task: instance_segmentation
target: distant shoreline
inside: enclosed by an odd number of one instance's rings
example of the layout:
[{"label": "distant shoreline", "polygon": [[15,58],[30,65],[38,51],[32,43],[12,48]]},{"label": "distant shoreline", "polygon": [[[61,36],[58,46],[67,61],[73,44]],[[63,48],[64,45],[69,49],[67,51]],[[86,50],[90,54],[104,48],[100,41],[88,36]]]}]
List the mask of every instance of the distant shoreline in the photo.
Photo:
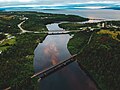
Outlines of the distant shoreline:
[{"label": "distant shoreline", "polygon": [[[94,12],[99,13],[101,14],[103,12],[104,12],[104,10],[100,11],[102,10],[95,11],[97,10],[91,10],[93,11],[87,10],[81,10],[76,13],[76,11],[72,10],[59,10],[55,11],[57,10],[51,10],[53,11],[49,10],[35,11],[31,11],[33,10],[29,11],[21,10],[22,11],[17,10],[19,11],[12,10],[14,11],[10,10],[12,11],[7,11],[3,10],[1,11],[0,9],[0,12],[36,12],[34,13],[39,12],[37,13],[41,12],[39,13],[44,13],[48,14],[46,13],[51,14],[60,14],[71,15],[75,15],[80,16],[86,18],[89,18],[89,20],[97,20],[110,21],[119,21],[120,20],[120,16],[118,15],[120,15],[120,11],[118,12],[115,10],[107,10],[109,14],[110,13],[109,15],[106,13],[108,17],[104,18],[103,19],[102,14],[101,16],[98,14],[98,17],[97,15],[93,15],[96,17],[91,17],[93,16],[89,17],[88,16],[90,15],[87,15],[87,13],[91,14],[92,12],[96,13]],[[111,13],[117,13],[119,14],[114,14],[114,15]],[[85,14],[84,16],[81,14]]]}]

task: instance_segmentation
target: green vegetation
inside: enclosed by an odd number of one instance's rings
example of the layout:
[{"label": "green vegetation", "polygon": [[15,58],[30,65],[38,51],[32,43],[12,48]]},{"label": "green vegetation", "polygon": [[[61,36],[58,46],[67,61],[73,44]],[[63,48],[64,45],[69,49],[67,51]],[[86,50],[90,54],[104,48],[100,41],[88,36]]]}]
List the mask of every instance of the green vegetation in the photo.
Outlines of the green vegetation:
[{"label": "green vegetation", "polygon": [[90,74],[94,77],[95,81],[98,83],[99,87],[103,90],[118,90],[120,89],[119,84],[120,79],[119,72],[120,66],[119,68],[120,60],[119,62],[120,57],[120,53],[119,49],[120,47],[120,43],[117,41],[113,40],[110,36],[106,35],[95,35],[91,42],[84,50],[80,56],[78,57],[79,59],[80,64],[84,66],[84,68],[88,70]]},{"label": "green vegetation", "polygon": [[7,37],[3,34],[0,34],[0,41],[6,38]]},{"label": "green vegetation", "polygon": [[[120,31],[114,31],[106,30],[102,30],[96,33],[99,34],[108,34],[109,35],[114,39],[120,42],[120,40],[118,36],[119,34],[120,36]],[[117,39],[117,37],[118,37],[118,38]]]},{"label": "green vegetation", "polygon": [[[15,87],[15,90],[33,90],[34,87],[35,89],[35,86],[34,86],[37,82],[35,84],[34,80],[29,79],[31,75],[32,76],[34,74],[33,63],[34,50],[38,43],[39,40],[39,42],[43,40],[45,36],[44,34],[40,35],[42,34],[29,34],[25,33],[27,34],[17,35],[16,36],[16,41],[15,45],[14,45],[6,51],[3,52],[0,57],[1,58],[0,60],[1,64],[0,66],[1,70],[0,75],[0,87],[1,89],[6,88],[10,86],[12,86],[13,90]],[[33,83],[34,81],[34,85]]]},{"label": "green vegetation", "polygon": [[11,46],[15,44],[16,40],[15,38],[11,39],[5,39],[0,45],[0,51],[5,51],[6,50]]},{"label": "green vegetation", "polygon": [[[50,14],[35,12],[0,12],[0,32],[2,32],[2,34],[0,34],[0,40],[4,40],[0,45],[0,50],[2,50],[2,52],[0,55],[0,89],[2,89],[6,88],[10,86],[12,87],[12,90],[37,90],[37,86],[36,78],[32,80],[31,81],[30,76],[34,74],[33,61],[34,54],[34,50],[39,42],[43,41],[46,35],[45,34],[25,33],[19,33],[21,32],[17,25],[23,21],[25,21],[26,22],[22,24],[22,26],[25,30],[36,31],[45,31],[47,30],[46,25],[51,23],[64,21],[77,22],[84,21],[88,20],[88,19],[77,16],[72,15],[56,14]],[[112,27],[113,28],[108,28],[104,30],[98,31],[96,30],[92,32],[83,31],[81,32],[75,33],[73,38],[70,41],[68,47],[71,53],[74,54],[80,52],[81,52],[79,56],[78,55],[78,60],[79,64],[83,66],[89,73],[97,83],[102,90],[120,90],[119,84],[120,82],[120,77],[119,72],[120,68],[119,63],[120,65],[120,49],[119,51],[120,45],[120,36],[119,29]],[[97,23],[89,24],[69,23],[65,23],[60,25],[60,27],[61,27],[68,30],[78,30],[81,28],[85,28],[89,27],[94,28],[98,28]],[[117,26],[117,28],[119,27],[120,23],[119,21],[110,21],[106,23],[108,24]],[[12,36],[16,36],[14,38],[10,38],[10,40],[6,35],[5,37],[4,33],[8,33]],[[89,40],[91,35],[93,35],[91,39],[89,45],[88,42]]]},{"label": "green vegetation", "polygon": [[0,52],[3,51],[7,50],[10,46],[14,45],[16,41],[14,36],[12,36],[9,34],[1,33],[0,36],[1,39],[0,44]]},{"label": "green vegetation", "polygon": [[81,30],[81,28],[91,27],[94,28],[98,28],[97,25],[97,23],[86,23],[82,24],[78,23],[63,23],[59,25],[60,27],[65,29],[68,30]]},{"label": "green vegetation", "polygon": [[[25,21],[26,22],[22,24],[23,29],[33,31],[47,31],[46,24],[55,22],[66,21],[81,21],[88,20],[88,19],[77,16],[69,15],[60,14],[62,15],[56,14],[48,14],[36,12],[0,12],[0,32],[4,33],[4,34],[8,33],[6,37],[3,34],[0,38],[1,38],[1,40],[5,39],[0,45],[0,50],[2,50],[2,52],[0,55],[0,90],[3,89],[10,87],[11,87],[12,90],[37,90],[37,80],[35,79],[31,80],[30,77],[34,74],[33,61],[34,54],[34,50],[38,44],[39,43],[45,38],[46,34],[25,33],[19,33],[21,32],[19,28],[18,29],[18,24],[22,22],[23,21]],[[14,38],[10,38],[9,36],[14,36]]]},{"label": "green vegetation", "polygon": [[120,26],[120,21],[106,21],[104,21],[110,25],[111,25],[111,24],[116,26]]},{"label": "green vegetation", "polygon": [[66,15],[62,14],[58,15],[60,14],[51,14],[37,13],[39,14],[34,13],[31,15],[29,15],[28,13],[23,15],[28,18],[28,19],[22,27],[25,29],[32,31],[42,31],[40,30],[44,31],[47,30],[45,27],[46,24],[48,24],[56,22],[67,21],[72,21],[70,22],[77,21],[75,22],[80,21],[84,21],[88,20],[88,19],[80,17],[81,16],[70,15]]},{"label": "green vegetation", "polygon": [[120,40],[120,34],[116,36],[118,37],[117,38]]},{"label": "green vegetation", "polygon": [[[71,53],[74,54],[80,51],[81,51],[81,53],[78,57],[78,61],[81,67],[81,65],[82,65],[84,69],[88,71],[90,76],[92,76],[92,77],[96,82],[101,89],[102,90],[120,90],[120,86],[119,85],[120,81],[120,77],[119,72],[120,68],[119,63],[120,65],[120,52],[119,47],[120,49],[120,42],[115,38],[119,38],[119,31],[115,31],[115,30],[110,28],[110,31],[108,28],[107,30],[95,31],[93,34],[93,36],[90,43],[88,45],[87,42],[89,36],[90,38],[90,34],[86,34],[84,30],[84,32],[80,32],[74,35],[73,39],[70,40],[68,47]],[[75,30],[77,28],[76,26]],[[91,33],[90,31],[89,33]],[[84,50],[83,48],[84,46]]]},{"label": "green vegetation", "polygon": [[83,47],[88,41],[89,38],[92,33],[88,33],[84,31],[85,32],[79,32],[73,35],[75,36],[71,39],[70,40],[69,42],[71,43],[68,43],[68,48],[72,54],[74,54],[80,52]]},{"label": "green vegetation", "polygon": [[20,23],[19,17],[18,17],[15,15],[10,13],[0,12],[0,32],[8,33],[12,34],[17,33],[21,32],[20,31],[16,24]]}]

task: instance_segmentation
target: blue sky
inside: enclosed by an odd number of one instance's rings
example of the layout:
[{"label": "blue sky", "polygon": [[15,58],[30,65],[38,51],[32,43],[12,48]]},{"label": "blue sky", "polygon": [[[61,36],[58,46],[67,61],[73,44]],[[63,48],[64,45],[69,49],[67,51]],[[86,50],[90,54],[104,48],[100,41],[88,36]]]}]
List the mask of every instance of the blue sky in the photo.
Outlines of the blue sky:
[{"label": "blue sky", "polygon": [[62,4],[77,3],[81,3],[92,2],[97,2],[110,3],[117,2],[115,3],[120,2],[119,0],[100,0],[102,1],[98,0],[0,0],[0,6],[5,6],[12,5],[16,5],[20,4],[18,5],[25,4],[31,4],[44,5],[54,5],[57,4],[55,5],[59,4],[57,5]]}]

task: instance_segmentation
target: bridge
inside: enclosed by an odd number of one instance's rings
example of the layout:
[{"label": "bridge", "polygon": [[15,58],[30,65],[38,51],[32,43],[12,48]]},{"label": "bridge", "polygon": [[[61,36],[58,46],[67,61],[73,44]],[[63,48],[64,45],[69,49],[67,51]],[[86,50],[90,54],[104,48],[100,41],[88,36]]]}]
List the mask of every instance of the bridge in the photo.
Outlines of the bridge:
[{"label": "bridge", "polygon": [[[90,43],[94,33],[92,33],[89,38],[87,44],[84,46],[83,47],[78,53],[73,55],[69,58],[63,61],[62,61],[59,63],[46,69],[35,74],[30,77],[26,78],[28,79],[32,79],[38,76],[39,76],[38,82],[39,81],[45,78],[51,74],[63,68],[68,65],[77,60],[76,57],[83,51],[86,46]],[[9,88],[3,89],[6,90],[11,90],[12,87],[7,87]]]},{"label": "bridge", "polygon": [[48,76],[49,75],[57,71],[62,68],[63,68],[73,62],[76,61],[76,56],[79,54],[75,54],[73,55],[69,58],[51,67],[37,73],[32,76],[31,75],[31,79],[36,77],[39,76],[39,80],[41,80]]},{"label": "bridge", "polygon": [[33,33],[46,34],[50,35],[59,34],[63,34],[74,33],[83,31],[85,30],[69,30],[71,31],[64,30],[66,31],[62,30],[54,30],[50,31],[41,31],[43,32],[36,31],[32,31],[28,33]]},{"label": "bridge", "polygon": [[[77,54],[75,54],[71,56],[71,57],[63,61],[62,61],[59,63],[44,70],[37,73],[33,75],[29,78],[29,76],[26,80],[27,80],[27,79],[32,79],[36,77],[39,77],[38,81],[39,81],[45,78],[51,74],[63,68],[68,65],[77,60],[76,58],[79,53]],[[9,87],[5,89],[3,90],[11,90],[12,88],[13,87]]]},{"label": "bridge", "polygon": [[41,32],[37,31],[32,31],[26,30],[22,28],[22,24],[23,24],[27,21],[26,20],[22,21],[22,22],[18,24],[18,27],[21,31],[22,32],[18,34],[27,33],[33,33],[46,34],[50,35],[59,34],[65,34],[78,32],[83,31],[82,29],[78,30],[63,30],[65,29],[61,30],[57,30],[47,31],[39,31]]},{"label": "bridge", "polygon": [[77,60],[76,57],[83,51],[86,46],[90,43],[94,33],[92,33],[89,38],[87,43],[78,53],[73,55],[69,58],[59,63],[44,70],[37,73],[32,76],[31,75],[31,79],[36,77],[39,76],[39,80],[41,80],[53,73],[57,71],[62,68],[63,68],[73,62]]}]

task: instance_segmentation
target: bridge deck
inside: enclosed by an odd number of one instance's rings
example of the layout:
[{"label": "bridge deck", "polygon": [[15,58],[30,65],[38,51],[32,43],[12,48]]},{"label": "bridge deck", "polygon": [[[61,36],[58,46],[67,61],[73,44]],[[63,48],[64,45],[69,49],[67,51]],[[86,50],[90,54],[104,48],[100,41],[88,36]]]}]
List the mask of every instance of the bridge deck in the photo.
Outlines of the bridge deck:
[{"label": "bridge deck", "polygon": [[47,34],[62,34],[73,33],[82,31],[84,30],[69,30],[71,31],[63,30],[54,30],[50,31],[46,31],[38,32],[37,31],[33,33]]},{"label": "bridge deck", "polygon": [[66,66],[75,61],[76,61],[76,58],[77,54],[76,54],[72,56],[66,60],[63,61],[53,66],[42,71],[37,73],[30,77],[33,78],[39,76],[40,78],[41,79],[42,79],[53,73],[62,68]]}]

